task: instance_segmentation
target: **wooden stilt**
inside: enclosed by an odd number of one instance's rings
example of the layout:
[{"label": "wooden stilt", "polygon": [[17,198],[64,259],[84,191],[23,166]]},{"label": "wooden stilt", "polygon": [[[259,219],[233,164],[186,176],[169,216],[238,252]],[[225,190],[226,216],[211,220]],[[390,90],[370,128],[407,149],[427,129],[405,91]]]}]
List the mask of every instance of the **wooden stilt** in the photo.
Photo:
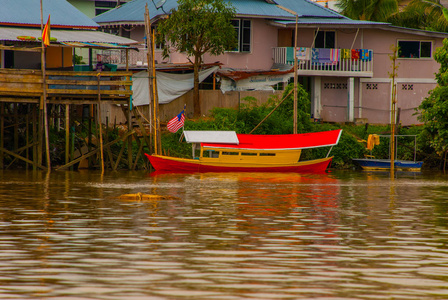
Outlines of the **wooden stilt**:
[{"label": "wooden stilt", "polygon": [[139,142],[139,147],[136,157],[133,167],[133,170],[137,169],[136,168],[139,157],[141,155],[143,147],[143,143]]},{"label": "wooden stilt", "polygon": [[39,111],[38,131],[38,142],[39,144],[37,154],[38,152],[38,160],[37,164],[41,166],[43,157],[42,155],[44,153],[42,152],[44,144],[43,141],[43,123],[44,125],[43,116],[43,111],[41,108]]},{"label": "wooden stilt", "polygon": [[3,169],[4,167],[4,153],[2,150],[4,146],[4,136],[5,138],[4,129],[4,116],[5,112],[4,107],[4,102],[0,103],[0,169]]},{"label": "wooden stilt", "polygon": [[[71,143],[70,156],[70,160],[71,162],[74,158],[75,146],[75,133],[74,129],[70,128],[71,134]],[[70,170],[72,170],[75,168],[72,166],[71,165]]]},{"label": "wooden stilt", "polygon": [[123,153],[126,146],[126,143],[123,143],[123,144],[120,151],[115,163],[115,166],[114,164],[113,169],[114,171],[117,170],[119,163],[121,159]]},{"label": "wooden stilt", "polygon": [[101,102],[100,83],[100,79],[101,75],[99,72],[97,76],[98,82],[98,103],[97,107],[98,113],[98,120],[97,120],[99,128],[99,140],[100,152],[101,170],[101,174],[103,175],[105,170],[104,161],[103,139],[102,134],[102,126],[101,107]]},{"label": "wooden stilt", "polygon": [[[73,160],[69,163],[63,166],[56,168],[56,170],[61,170],[69,167],[81,161],[82,160],[92,156],[98,153],[100,150],[99,148],[95,148],[95,149]],[[128,138],[130,134],[131,135],[135,133],[135,131],[133,130],[124,135],[123,137],[120,137],[104,145],[104,147],[109,147],[114,144],[118,142],[122,141]]]},{"label": "wooden stilt", "polygon": [[140,118],[140,113],[136,107],[133,111],[136,121],[139,126],[142,136],[145,142],[149,149],[150,145],[151,147],[150,140],[148,137],[148,133],[147,135],[146,129],[143,124]]},{"label": "wooden stilt", "polygon": [[70,157],[70,115],[69,117],[70,111],[70,106],[71,105],[67,104],[65,106],[65,163],[66,165],[69,161]]},{"label": "wooden stilt", "polygon": [[39,110],[37,109],[37,105],[35,105],[32,110],[32,126],[33,134],[32,132],[34,145],[33,150],[33,171],[37,171],[37,167],[36,167],[39,163],[39,154],[38,156],[40,146],[39,142],[38,127],[38,118],[39,120],[37,113]]},{"label": "wooden stilt", "polygon": [[[29,120],[29,114],[26,114],[25,119],[25,140],[27,145],[29,142],[29,126],[28,128]],[[29,147],[27,147],[25,156],[28,160],[29,158]],[[30,168],[29,167],[29,165],[27,161],[26,163],[26,169]],[[26,105],[27,107],[28,110],[28,105]]]}]

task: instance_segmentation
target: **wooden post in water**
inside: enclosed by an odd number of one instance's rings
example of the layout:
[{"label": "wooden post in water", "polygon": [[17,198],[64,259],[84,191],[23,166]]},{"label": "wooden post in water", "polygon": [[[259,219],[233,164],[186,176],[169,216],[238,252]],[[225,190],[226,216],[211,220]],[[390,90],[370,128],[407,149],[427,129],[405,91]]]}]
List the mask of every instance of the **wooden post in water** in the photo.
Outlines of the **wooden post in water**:
[{"label": "wooden post in water", "polygon": [[103,146],[102,127],[101,108],[101,92],[100,85],[101,77],[101,73],[100,71],[97,75],[98,85],[98,97],[97,114],[99,130],[99,141],[100,151],[101,169],[101,173],[103,176],[104,172],[104,153]]},{"label": "wooden post in water", "polygon": [[66,106],[65,113],[65,140],[66,138],[65,145],[65,164],[67,164],[69,163],[70,155],[70,126],[69,122],[70,118],[69,119],[70,109],[69,110],[70,105],[66,103],[65,108]]},{"label": "wooden post in water", "polygon": [[4,112],[5,114],[4,107],[4,102],[0,103],[0,169],[3,169],[4,167],[4,153],[2,150],[4,146]]},{"label": "wooden post in water", "polygon": [[[51,169],[51,165],[49,145],[48,119],[46,103],[47,98],[46,91],[46,68],[45,47],[44,40],[45,39],[41,38],[41,67],[43,83],[43,93],[41,99],[41,103],[40,108],[43,114],[43,124],[44,128],[45,140],[46,158],[48,171],[52,170]],[[41,26],[41,36],[42,38],[44,28],[43,23],[43,9],[42,0],[40,0]]]},{"label": "wooden post in water", "polygon": [[392,61],[392,73],[389,74],[392,80],[391,85],[392,83],[391,96],[391,126],[390,149],[390,169],[391,173],[394,173],[395,153],[396,152],[395,147],[395,131],[396,109],[396,84],[395,79],[397,75],[397,71],[398,67],[396,63],[397,58],[398,54],[398,48],[392,45],[393,54],[389,57]]}]

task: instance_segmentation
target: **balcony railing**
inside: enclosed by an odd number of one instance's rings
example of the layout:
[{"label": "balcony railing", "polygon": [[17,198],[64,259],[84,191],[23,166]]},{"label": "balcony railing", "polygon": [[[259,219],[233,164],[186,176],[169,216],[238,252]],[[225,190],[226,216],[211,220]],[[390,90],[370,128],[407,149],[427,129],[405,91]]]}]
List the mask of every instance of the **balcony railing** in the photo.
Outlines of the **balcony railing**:
[{"label": "balcony railing", "polygon": [[[331,76],[373,77],[373,51],[368,49],[359,49],[355,50],[345,49],[333,49],[311,48],[298,47],[297,53],[298,59],[298,69],[300,75]],[[273,49],[274,63],[279,64],[294,65],[294,47],[277,47]]]}]

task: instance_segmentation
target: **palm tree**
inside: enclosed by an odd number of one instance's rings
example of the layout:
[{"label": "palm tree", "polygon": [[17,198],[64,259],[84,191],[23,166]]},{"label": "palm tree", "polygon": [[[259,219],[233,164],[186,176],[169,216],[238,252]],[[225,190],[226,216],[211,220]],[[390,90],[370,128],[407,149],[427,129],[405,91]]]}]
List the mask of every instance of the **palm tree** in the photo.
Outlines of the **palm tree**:
[{"label": "palm tree", "polygon": [[448,32],[448,9],[443,6],[440,0],[412,0],[402,11],[392,15],[389,17],[388,21],[395,25],[405,27],[421,29],[433,31]]},{"label": "palm tree", "polygon": [[366,20],[371,21],[386,22],[389,16],[398,12],[398,0],[339,0],[336,5],[341,9],[341,13],[346,16],[352,19],[359,20]]}]

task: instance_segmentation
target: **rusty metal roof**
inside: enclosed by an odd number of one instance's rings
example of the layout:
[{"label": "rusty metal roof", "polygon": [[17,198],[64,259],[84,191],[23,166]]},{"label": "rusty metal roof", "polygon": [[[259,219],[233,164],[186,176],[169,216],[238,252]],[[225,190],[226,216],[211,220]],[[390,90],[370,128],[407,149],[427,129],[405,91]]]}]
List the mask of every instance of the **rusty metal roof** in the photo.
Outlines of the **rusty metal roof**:
[{"label": "rusty metal roof", "polygon": [[[126,38],[110,34],[105,33],[100,31],[90,30],[51,30],[51,37],[57,39],[57,42],[66,42],[99,43],[114,43],[122,45],[128,45],[137,43],[136,41]],[[39,29],[26,28],[14,27],[0,27],[0,41],[22,41],[17,37],[22,36],[36,37],[36,41],[41,35],[41,30]]]},{"label": "rusty metal roof", "polygon": [[[99,25],[65,0],[43,0],[43,22],[46,23],[49,15],[51,15],[50,25],[54,28],[97,28]],[[40,5],[40,1],[36,0],[2,0],[0,3],[0,25],[17,26],[25,26],[40,27],[41,23]]]}]

